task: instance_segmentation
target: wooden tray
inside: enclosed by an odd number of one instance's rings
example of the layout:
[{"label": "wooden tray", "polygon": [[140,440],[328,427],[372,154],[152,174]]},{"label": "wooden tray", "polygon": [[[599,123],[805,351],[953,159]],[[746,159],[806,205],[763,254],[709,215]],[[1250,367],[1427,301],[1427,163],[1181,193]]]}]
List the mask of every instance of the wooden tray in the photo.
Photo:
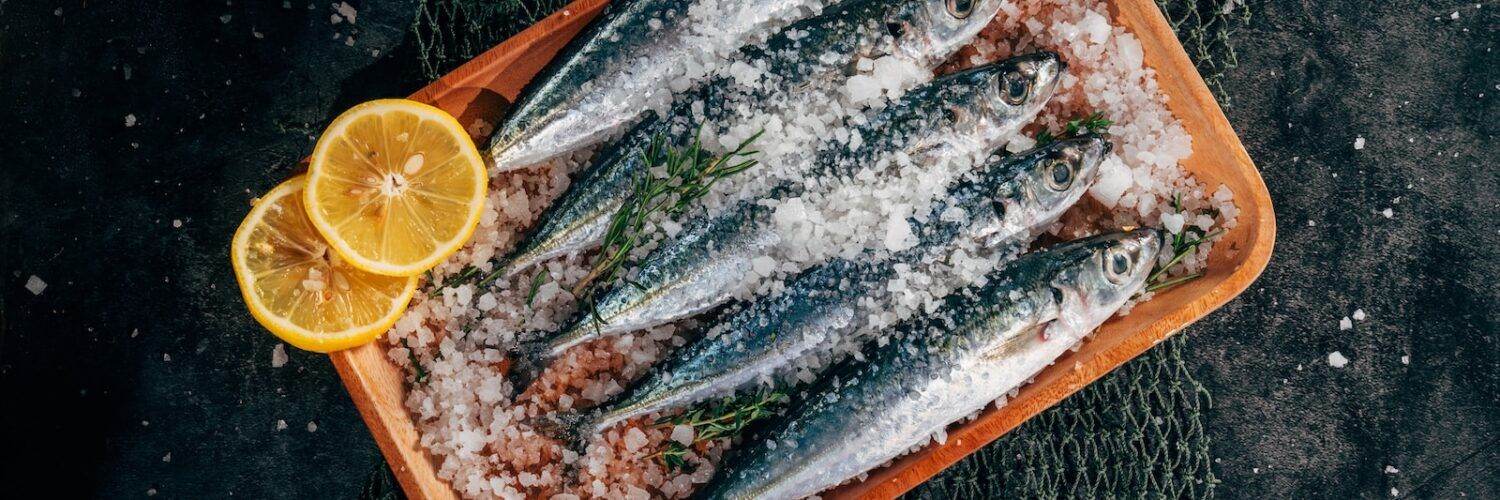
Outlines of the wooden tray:
[{"label": "wooden tray", "polygon": [[[1156,70],[1161,91],[1168,95],[1168,107],[1193,137],[1193,153],[1183,165],[1208,186],[1229,185],[1241,211],[1237,225],[1213,249],[1207,276],[1159,294],[1124,317],[1109,321],[1078,351],[1067,355],[1041,373],[1002,409],[988,409],[977,419],[949,430],[946,444],[930,446],[871,473],[866,480],[832,491],[823,498],[890,498],[907,491],[1232,299],[1250,285],[1268,264],[1274,242],[1275,224],[1270,197],[1259,173],[1156,5],[1150,0],[1110,0],[1110,10],[1115,22],[1135,34],[1142,43],[1146,63]],[[601,10],[607,0],[578,0],[410,96],[446,110],[468,127],[478,118],[494,125],[527,82]],[[418,445],[418,433],[403,404],[405,393],[403,372],[386,358],[384,345],[380,342],[329,355],[404,491],[412,498],[445,499],[457,496],[437,475],[431,458]]]}]

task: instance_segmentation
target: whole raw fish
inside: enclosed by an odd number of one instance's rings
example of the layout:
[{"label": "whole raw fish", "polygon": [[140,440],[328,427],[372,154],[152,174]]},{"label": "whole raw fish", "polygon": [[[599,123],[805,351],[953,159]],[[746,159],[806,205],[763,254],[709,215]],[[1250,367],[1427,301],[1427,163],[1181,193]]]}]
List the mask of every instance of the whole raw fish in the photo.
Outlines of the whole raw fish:
[{"label": "whole raw fish", "polygon": [[835,368],[783,415],[737,448],[699,497],[713,499],[793,499],[809,496],[846,481],[903,454],[951,424],[998,400],[1054,361],[1112,315],[1143,286],[1161,248],[1162,238],[1155,229],[1141,229],[1089,238],[1023,256],[993,276],[987,285],[952,295],[936,314],[918,317],[895,327],[895,341],[874,350],[867,362],[850,362]]}]

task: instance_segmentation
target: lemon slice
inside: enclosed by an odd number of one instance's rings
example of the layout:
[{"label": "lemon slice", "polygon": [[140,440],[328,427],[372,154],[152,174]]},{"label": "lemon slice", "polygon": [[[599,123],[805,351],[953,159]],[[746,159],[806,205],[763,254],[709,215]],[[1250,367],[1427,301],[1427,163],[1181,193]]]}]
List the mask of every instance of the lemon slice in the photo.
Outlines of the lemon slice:
[{"label": "lemon slice", "polygon": [[390,99],[366,102],[351,108],[332,122],[317,143],[310,162],[305,201],[310,220],[342,257],[354,266],[370,272],[394,276],[415,276],[439,264],[467,241],[477,225],[487,196],[488,178],[483,161],[471,139],[455,119],[440,109],[408,100]]},{"label": "lemon slice", "polygon": [[305,177],[299,176],[283,183],[261,198],[246,217],[234,235],[231,248],[232,265],[245,302],[253,316],[270,331],[292,345],[309,351],[328,352],[368,343],[390,328],[405,310],[419,280],[415,277],[393,277],[370,273],[351,266],[334,252],[310,222],[302,205]]}]

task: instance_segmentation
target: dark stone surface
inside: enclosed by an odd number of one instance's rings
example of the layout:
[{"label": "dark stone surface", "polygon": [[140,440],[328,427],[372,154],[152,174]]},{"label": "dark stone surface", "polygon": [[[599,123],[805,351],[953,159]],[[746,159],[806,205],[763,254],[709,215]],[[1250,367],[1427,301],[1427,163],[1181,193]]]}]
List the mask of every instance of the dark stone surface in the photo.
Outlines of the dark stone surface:
[{"label": "dark stone surface", "polygon": [[[1227,111],[1268,185],[1277,211],[1278,241],[1275,255],[1263,277],[1236,301],[1189,330],[1189,358],[1213,394],[1215,407],[1208,422],[1225,494],[1236,496],[1266,492],[1275,497],[1391,497],[1392,491],[1424,497],[1500,498],[1500,341],[1496,328],[1500,295],[1497,230],[1496,98],[1500,96],[1500,61],[1495,53],[1500,4],[1465,2],[1274,1],[1257,7],[1250,27],[1234,36],[1242,64],[1223,79],[1235,106]],[[1362,308],[1370,317],[1341,332],[1338,320]],[[1336,350],[1351,361],[1341,369],[1331,367],[1326,356]],[[1392,208],[1391,219],[1377,212]],[[1400,473],[1382,472],[1390,464]]]},{"label": "dark stone surface", "polygon": [[[271,368],[272,339],[244,313],[228,264],[226,243],[252,198],[292,172],[322,124],[342,109],[368,98],[406,94],[423,84],[409,29],[415,2],[358,2],[358,23],[331,23],[328,2],[231,1],[47,2],[0,0],[0,207],[0,426],[0,447],[12,455],[0,475],[12,492],[44,487],[67,496],[137,497],[152,490],[169,497],[347,497],[356,495],[380,457],[325,357],[291,350],[287,367]],[[1187,331],[1195,371],[1215,395],[1210,424],[1223,492],[1230,496],[1382,497],[1391,495],[1500,498],[1500,341],[1497,337],[1497,187],[1494,161],[1497,3],[1274,0],[1251,3],[1257,17],[1234,38],[1242,63],[1223,80],[1235,103],[1228,113],[1265,177],[1277,206],[1280,242],[1269,270],[1244,296]],[[1337,321],[1358,308],[1371,317],[1342,332]],[[23,288],[33,274],[49,284],[39,296]],[[1342,370],[1328,366],[1332,350],[1352,360]]]}]

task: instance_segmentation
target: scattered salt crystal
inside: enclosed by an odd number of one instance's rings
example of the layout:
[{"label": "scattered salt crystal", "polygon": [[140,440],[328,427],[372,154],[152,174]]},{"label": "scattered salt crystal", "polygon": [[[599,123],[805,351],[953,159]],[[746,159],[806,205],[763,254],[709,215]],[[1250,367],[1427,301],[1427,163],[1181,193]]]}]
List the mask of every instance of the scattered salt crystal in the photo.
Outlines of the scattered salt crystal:
[{"label": "scattered salt crystal", "polygon": [[165,463],[167,463],[171,462],[172,454],[169,452],[162,457],[161,461]]},{"label": "scattered salt crystal", "polygon": [[493,293],[486,293],[480,296],[476,305],[478,310],[488,312],[498,306],[498,301]]},{"label": "scattered salt crystal", "polygon": [[648,444],[648,439],[644,432],[638,428],[632,427],[625,433],[624,440],[625,445],[628,451],[635,452]]},{"label": "scattered salt crystal", "polygon": [[337,11],[338,15],[351,24],[356,24],[357,9],[346,2],[340,2],[334,6]]},{"label": "scattered salt crystal", "polygon": [[175,228],[181,228],[183,224],[183,222],[179,219],[174,219],[172,222],[172,227]]},{"label": "scattered salt crystal", "polygon": [[1100,164],[1098,180],[1090,188],[1088,192],[1093,198],[1111,209],[1115,208],[1121,197],[1132,185],[1132,175],[1130,170],[1117,156],[1112,154]]},{"label": "scattered salt crystal", "polygon": [[127,114],[124,119],[124,125],[127,127],[131,127],[135,126],[137,122],[137,117],[133,114]]},{"label": "scattered salt crystal", "polygon": [[1339,328],[1341,331],[1353,329],[1353,323],[1349,317],[1345,316],[1339,322]]},{"label": "scattered salt crystal", "polygon": [[884,242],[885,248],[893,252],[907,250],[916,244],[916,238],[910,227],[909,222],[903,217],[896,215],[887,220]]},{"label": "scattered salt crystal", "polygon": [[854,103],[861,103],[872,100],[880,96],[880,88],[873,77],[862,75],[854,75],[847,79],[845,83],[845,92],[848,96],[849,100]]},{"label": "scattered salt crystal", "polygon": [[1387,474],[1397,474],[1401,471],[1395,467],[1390,465],[1386,465],[1383,471]]},{"label": "scattered salt crystal", "polygon": [[1401,356],[1401,363],[1404,365],[1409,365],[1410,363],[1410,356],[1408,355],[1405,355]]},{"label": "scattered salt crystal", "polygon": [[1181,233],[1185,222],[1185,218],[1182,214],[1172,213],[1162,214],[1160,218],[1163,225],[1170,233],[1175,234]]},{"label": "scattered salt crystal", "polygon": [[1354,142],[1354,150],[1362,150],[1365,144],[1365,140],[1362,136],[1358,136]]},{"label": "scattered salt crystal", "polygon": [[1342,368],[1348,364],[1349,360],[1337,350],[1328,354],[1328,361],[1329,365],[1335,368]]},{"label": "scattered salt crystal", "polygon": [[279,431],[287,429],[288,425],[285,420],[278,419],[276,423],[276,430]]},{"label": "scattered salt crystal", "polygon": [[1389,208],[1386,208],[1380,212],[1385,218],[1389,219],[1393,218],[1394,214],[1393,209]]},{"label": "scattered salt crystal", "polygon": [[48,285],[42,279],[35,275],[31,275],[24,286],[29,291],[35,295],[40,295]]},{"label": "scattered salt crystal", "polygon": [[309,421],[306,427],[307,432],[311,433],[316,432],[318,428],[317,424],[313,421]]},{"label": "scattered salt crystal", "polygon": [[695,436],[695,431],[691,426],[679,424],[679,425],[674,426],[670,438],[675,441],[683,445],[691,445]]},{"label": "scattered salt crystal", "polygon": [[1361,309],[1356,309],[1352,316],[1353,320],[1362,321],[1366,319],[1366,313]]},{"label": "scattered salt crystal", "polygon": [[771,276],[776,268],[776,261],[772,258],[768,256],[761,256],[752,260],[753,269],[755,273],[764,276]]},{"label": "scattered salt crystal", "polygon": [[1460,19],[1460,15],[1458,11],[1454,11],[1450,16],[1451,19],[1456,20]]},{"label": "scattered salt crystal", "polygon": [[271,357],[271,364],[273,368],[279,368],[284,366],[288,361],[288,356],[285,350],[285,344],[279,342],[273,349]]},{"label": "scattered salt crystal", "polygon": [[1397,497],[1401,496],[1399,491],[1395,486],[1390,489],[1390,493],[1392,497]]}]

